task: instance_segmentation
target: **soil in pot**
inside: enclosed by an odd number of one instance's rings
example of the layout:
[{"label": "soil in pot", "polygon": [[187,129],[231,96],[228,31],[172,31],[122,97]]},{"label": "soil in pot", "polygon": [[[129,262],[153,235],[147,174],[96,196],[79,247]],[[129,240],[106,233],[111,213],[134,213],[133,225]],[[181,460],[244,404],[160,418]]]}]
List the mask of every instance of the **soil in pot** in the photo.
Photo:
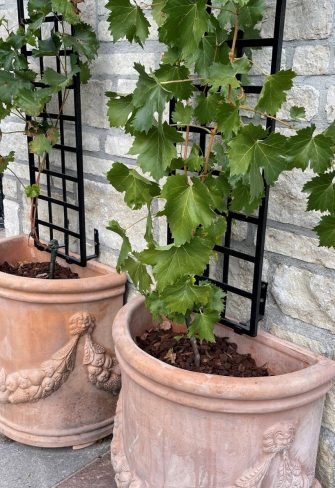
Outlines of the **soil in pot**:
[{"label": "soil in pot", "polygon": [[214,374],[223,376],[246,377],[261,377],[270,375],[266,365],[258,366],[250,354],[240,354],[237,350],[237,345],[229,340],[225,337],[218,337],[215,343],[209,343],[203,342],[198,345],[201,358],[200,364],[200,368],[195,367],[193,350],[189,339],[185,336],[175,333],[172,329],[167,330],[157,329],[150,329],[144,333],[141,337],[136,337],[136,344],[143,350],[152,356],[166,363],[182,369],[209,374]]},{"label": "soil in pot", "polygon": [[[43,262],[21,263],[16,263],[12,265],[7,262],[3,262],[5,263],[0,264],[0,271],[9,274],[24,277],[30,278],[49,279],[49,272],[50,262]],[[62,266],[58,263],[56,263],[54,279],[78,279],[79,277],[78,273],[72,272],[70,268]]]}]

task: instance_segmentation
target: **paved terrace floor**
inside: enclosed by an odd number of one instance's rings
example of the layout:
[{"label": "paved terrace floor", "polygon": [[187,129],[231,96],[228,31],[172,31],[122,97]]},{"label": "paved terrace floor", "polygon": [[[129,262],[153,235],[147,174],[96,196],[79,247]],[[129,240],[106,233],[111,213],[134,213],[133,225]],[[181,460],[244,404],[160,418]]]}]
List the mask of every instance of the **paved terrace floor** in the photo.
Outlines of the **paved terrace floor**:
[{"label": "paved terrace floor", "polygon": [[44,449],[36,448],[17,443],[5,437],[0,434],[0,488],[116,488],[110,457],[110,437],[98,442],[92,446],[79,450],[72,450],[72,448],[50,449]]}]

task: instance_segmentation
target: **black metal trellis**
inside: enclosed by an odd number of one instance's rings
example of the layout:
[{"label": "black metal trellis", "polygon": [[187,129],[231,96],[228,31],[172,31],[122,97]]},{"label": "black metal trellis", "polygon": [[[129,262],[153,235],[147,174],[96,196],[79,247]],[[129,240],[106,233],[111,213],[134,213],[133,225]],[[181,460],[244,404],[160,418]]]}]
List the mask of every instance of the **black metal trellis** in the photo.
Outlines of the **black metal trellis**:
[{"label": "black metal trellis", "polygon": [[[60,167],[52,166],[50,162],[50,156],[47,157],[44,172],[46,183],[46,192],[38,197],[40,202],[46,202],[48,219],[41,219],[38,214],[36,220],[37,235],[39,238],[41,229],[46,229],[49,235],[49,240],[54,239],[56,233],[61,246],[58,255],[70,263],[86,266],[88,260],[97,257],[99,253],[99,232],[94,228],[94,239],[95,251],[94,255],[87,256],[86,242],[84,187],[83,155],[80,80],[79,75],[75,75],[72,85],[68,89],[73,93],[73,115],[64,114],[64,92],[58,94],[58,108],[57,113],[50,113],[45,110],[39,115],[41,120],[51,119],[59,121],[60,143],[53,147],[60,153]],[[29,18],[25,16],[24,0],[17,0],[18,18],[19,24],[25,28],[29,23]],[[29,153],[30,184],[36,183],[36,175],[38,171],[38,165],[34,154]],[[73,123],[75,131],[75,145],[66,144],[66,122]],[[53,31],[58,32],[61,17],[50,15],[44,19],[44,24],[52,25]],[[55,58],[57,72],[61,74],[61,66],[60,57],[71,54],[73,50],[60,51],[60,56]],[[54,221],[54,209],[59,206],[62,210],[63,223],[60,225]],[[57,180],[61,195],[54,197],[53,192],[52,180]],[[70,237],[75,239],[78,244],[75,256],[70,250]],[[71,154],[75,156],[75,168],[67,168],[67,162]],[[32,51],[25,45],[21,52],[28,58],[32,56]],[[70,184],[74,186],[74,203],[69,200],[69,188]],[[39,66],[41,77],[44,71],[44,57],[40,57]],[[77,224],[76,229],[71,228],[72,223],[70,213],[77,215],[74,220]],[[36,86],[45,86],[37,82]],[[28,136],[28,143],[32,140]],[[42,41],[42,28],[40,37]]]},{"label": "black metal trellis", "polygon": [[[232,328],[238,333],[256,336],[259,322],[264,316],[267,291],[267,283],[262,280],[262,274],[267,215],[268,211],[269,189],[265,184],[265,194],[257,215],[247,216],[238,212],[229,212],[227,216],[227,229],[224,239],[223,245],[217,245],[214,250],[223,256],[222,280],[219,281],[209,277],[209,266],[201,279],[205,279],[220,287],[227,293],[231,293],[247,299],[251,301],[250,319],[244,323],[227,317],[224,310],[221,319],[221,323]],[[247,39],[239,38],[236,45],[238,58],[242,56],[245,48],[253,48],[272,47],[271,75],[280,70],[280,69],[286,6],[286,0],[277,0],[276,7],[273,38]],[[255,250],[255,254],[249,254],[232,248],[232,226],[234,220],[257,226]],[[252,292],[229,284],[230,257],[254,264]],[[205,154],[207,131],[195,128],[190,128],[191,132],[199,134],[199,143],[201,151]],[[255,85],[249,85],[243,87],[246,94],[259,94],[263,86]],[[275,128],[275,120],[267,118],[267,128],[272,132]],[[172,114],[174,107],[173,100],[170,104],[170,123],[172,123]],[[168,242],[172,239],[168,229]]]}]

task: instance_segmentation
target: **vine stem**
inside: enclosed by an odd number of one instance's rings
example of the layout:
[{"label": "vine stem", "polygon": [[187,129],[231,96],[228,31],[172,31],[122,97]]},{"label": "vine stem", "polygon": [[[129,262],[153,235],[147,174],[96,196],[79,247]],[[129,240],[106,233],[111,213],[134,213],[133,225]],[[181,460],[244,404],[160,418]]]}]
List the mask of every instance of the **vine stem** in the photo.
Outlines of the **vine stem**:
[{"label": "vine stem", "polygon": [[260,115],[266,118],[270,118],[270,119],[274,120],[279,123],[286,126],[292,130],[295,131],[297,130],[293,125],[279,118],[257,110],[251,107],[243,105],[240,105],[240,109]]},{"label": "vine stem", "polygon": [[[231,64],[233,64],[235,59],[235,53],[237,40],[238,36],[239,26],[238,18],[238,14],[236,13],[233,38],[231,49],[229,53],[229,59]],[[228,103],[232,103],[232,88],[230,84],[229,86],[227,99]]]},{"label": "vine stem", "polygon": [[[191,126],[187,125],[185,138],[184,151],[183,159],[186,160],[188,155],[189,138],[190,132],[190,127]],[[188,169],[186,163],[184,166],[184,172],[186,176],[187,174]]]},{"label": "vine stem", "polygon": [[209,159],[217,132],[217,127],[215,127],[211,130],[211,134],[205,159],[204,169],[203,173],[201,177],[202,181],[203,181],[208,174],[209,164]]},{"label": "vine stem", "polygon": [[210,130],[202,126],[200,126],[192,124],[182,124],[178,123],[180,124],[170,124],[170,127],[183,127],[196,128],[204,130],[210,134],[211,132]]}]

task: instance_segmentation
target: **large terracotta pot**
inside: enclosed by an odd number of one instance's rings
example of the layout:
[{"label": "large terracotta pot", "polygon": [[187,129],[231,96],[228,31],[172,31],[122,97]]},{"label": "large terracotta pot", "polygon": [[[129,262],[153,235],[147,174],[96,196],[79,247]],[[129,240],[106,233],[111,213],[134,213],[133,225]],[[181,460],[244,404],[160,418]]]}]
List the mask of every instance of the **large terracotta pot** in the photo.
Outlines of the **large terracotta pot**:
[{"label": "large terracotta pot", "polygon": [[[70,265],[81,277],[77,280],[50,280],[25,278],[0,273],[0,432],[13,439],[30,445],[46,447],[77,446],[92,442],[112,432],[117,394],[120,386],[119,370],[115,357],[112,336],[112,324],[117,311],[122,307],[126,276],[117,274],[113,269],[96,262],[89,262],[87,268]],[[0,240],[0,262],[49,261],[49,254],[40,252],[28,243],[26,235]]]},{"label": "large terracotta pot", "polygon": [[260,378],[236,378],[188,372],[163,363],[140,350],[132,338],[152,326],[151,315],[145,310],[143,298],[136,298],[119,312],[114,322],[113,333],[117,356],[122,372],[122,393],[119,400],[112,444],[112,459],[118,487],[128,488],[257,488],[292,487],[307,488],[320,486],[314,477],[318,443],[324,399],[335,373],[335,363],[263,332],[256,338],[236,335],[233,331],[219,326],[216,333],[231,337],[242,353],[251,352],[259,364],[266,363],[276,376]]}]

